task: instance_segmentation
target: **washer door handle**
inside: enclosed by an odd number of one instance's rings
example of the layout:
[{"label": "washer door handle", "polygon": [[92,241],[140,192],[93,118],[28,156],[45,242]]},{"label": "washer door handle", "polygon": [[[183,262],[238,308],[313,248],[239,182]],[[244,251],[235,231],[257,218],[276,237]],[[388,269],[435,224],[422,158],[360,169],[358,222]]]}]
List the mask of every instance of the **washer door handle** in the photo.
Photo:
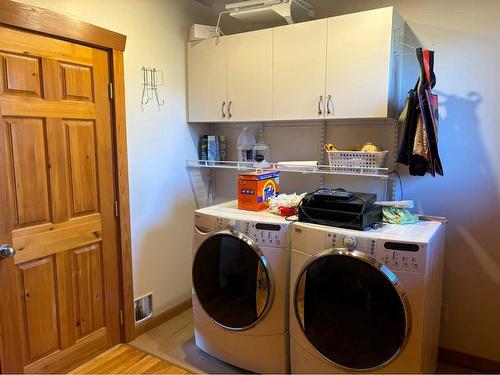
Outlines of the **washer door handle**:
[{"label": "washer door handle", "polygon": [[210,234],[211,230],[205,227],[200,226],[195,224],[194,227],[197,232],[202,235],[206,235]]},{"label": "washer door handle", "polygon": [[260,260],[257,267],[256,288],[256,308],[257,316],[260,317],[267,305],[269,296],[269,281],[265,270],[263,265]]},{"label": "washer door handle", "polygon": [[299,319],[301,325],[305,330],[305,319],[304,315],[305,297],[305,282],[306,278],[305,275],[307,272],[306,270],[301,276],[301,277],[298,281],[296,288],[295,299],[295,309],[298,320]]}]

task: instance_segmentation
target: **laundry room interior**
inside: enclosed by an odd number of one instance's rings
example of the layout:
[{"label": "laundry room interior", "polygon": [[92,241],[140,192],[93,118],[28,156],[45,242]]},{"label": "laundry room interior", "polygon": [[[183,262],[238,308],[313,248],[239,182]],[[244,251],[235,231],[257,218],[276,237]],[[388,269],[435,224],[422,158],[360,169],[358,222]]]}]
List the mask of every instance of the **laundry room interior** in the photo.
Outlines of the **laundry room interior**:
[{"label": "laundry room interior", "polygon": [[500,2],[493,0],[121,0],[0,0],[0,181],[0,297],[0,374],[31,373],[129,374],[134,373],[500,373],[500,232],[492,228],[500,219],[500,143],[498,132],[500,81]]}]

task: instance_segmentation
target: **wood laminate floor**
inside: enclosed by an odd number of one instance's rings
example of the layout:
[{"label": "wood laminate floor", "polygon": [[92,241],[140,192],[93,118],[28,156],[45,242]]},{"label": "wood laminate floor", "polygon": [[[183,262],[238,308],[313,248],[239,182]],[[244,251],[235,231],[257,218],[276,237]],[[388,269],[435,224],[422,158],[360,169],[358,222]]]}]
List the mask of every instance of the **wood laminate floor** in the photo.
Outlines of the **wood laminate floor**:
[{"label": "wood laminate floor", "polygon": [[187,370],[192,373],[221,374],[227,374],[248,373],[240,368],[232,366],[209,355],[197,348],[195,344],[192,309],[189,309],[151,330],[133,340],[130,345],[163,359]]},{"label": "wood laminate floor", "polygon": [[131,346],[121,344],[101,354],[95,358],[70,372],[70,374],[187,374],[187,371],[168,362],[146,353]]},{"label": "wood laminate floor", "polygon": [[[246,371],[232,366],[217,359],[205,353],[196,347],[194,340],[194,332],[191,308],[166,322],[140,336],[130,343],[132,345],[139,349],[152,354],[182,368],[184,368],[193,373],[219,374],[228,373],[245,373]],[[463,367],[452,364],[442,363],[438,363],[437,373],[459,374],[460,373],[479,373],[475,370]]]}]

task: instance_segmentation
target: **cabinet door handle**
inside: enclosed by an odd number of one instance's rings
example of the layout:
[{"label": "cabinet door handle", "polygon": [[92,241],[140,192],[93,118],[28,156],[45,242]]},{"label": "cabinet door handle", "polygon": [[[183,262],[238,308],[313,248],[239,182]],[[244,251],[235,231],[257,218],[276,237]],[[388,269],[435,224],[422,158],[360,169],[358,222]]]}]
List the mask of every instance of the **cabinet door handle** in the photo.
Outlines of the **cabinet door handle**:
[{"label": "cabinet door handle", "polygon": [[[329,115],[333,114],[333,106],[332,96],[328,94],[326,106],[327,108],[327,115]],[[331,107],[332,109],[330,109]]]},{"label": "cabinet door handle", "polygon": [[324,96],[320,95],[318,103],[318,115],[322,115],[323,113],[322,106],[323,108],[323,97]]},{"label": "cabinet door handle", "polygon": [[225,118],[226,116],[225,111],[226,101],[223,101],[222,104],[221,110],[222,118]]},{"label": "cabinet door handle", "polygon": [[232,101],[229,101],[228,104],[228,117],[231,118],[232,116],[231,109]]}]

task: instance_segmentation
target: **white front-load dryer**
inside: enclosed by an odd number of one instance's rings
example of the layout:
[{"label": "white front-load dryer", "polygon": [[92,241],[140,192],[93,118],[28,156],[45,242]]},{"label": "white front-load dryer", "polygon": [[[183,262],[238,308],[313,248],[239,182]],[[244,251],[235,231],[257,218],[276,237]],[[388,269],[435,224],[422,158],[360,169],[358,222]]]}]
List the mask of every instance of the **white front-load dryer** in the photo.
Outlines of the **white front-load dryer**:
[{"label": "white front-load dryer", "polygon": [[290,345],[292,373],[350,373],[354,372],[403,373],[431,373],[436,370],[441,298],[442,261],[445,225],[435,222],[420,222],[413,225],[386,225],[376,230],[356,231],[310,224],[298,223],[294,225],[292,241],[290,313]]},{"label": "white front-load dryer", "polygon": [[264,212],[241,211],[237,209],[237,202],[227,203],[202,209],[195,211],[192,279],[193,277],[193,314],[196,346],[211,355],[235,366],[255,372],[266,373],[289,373],[289,338],[288,329],[290,250],[291,225],[281,217]]}]

